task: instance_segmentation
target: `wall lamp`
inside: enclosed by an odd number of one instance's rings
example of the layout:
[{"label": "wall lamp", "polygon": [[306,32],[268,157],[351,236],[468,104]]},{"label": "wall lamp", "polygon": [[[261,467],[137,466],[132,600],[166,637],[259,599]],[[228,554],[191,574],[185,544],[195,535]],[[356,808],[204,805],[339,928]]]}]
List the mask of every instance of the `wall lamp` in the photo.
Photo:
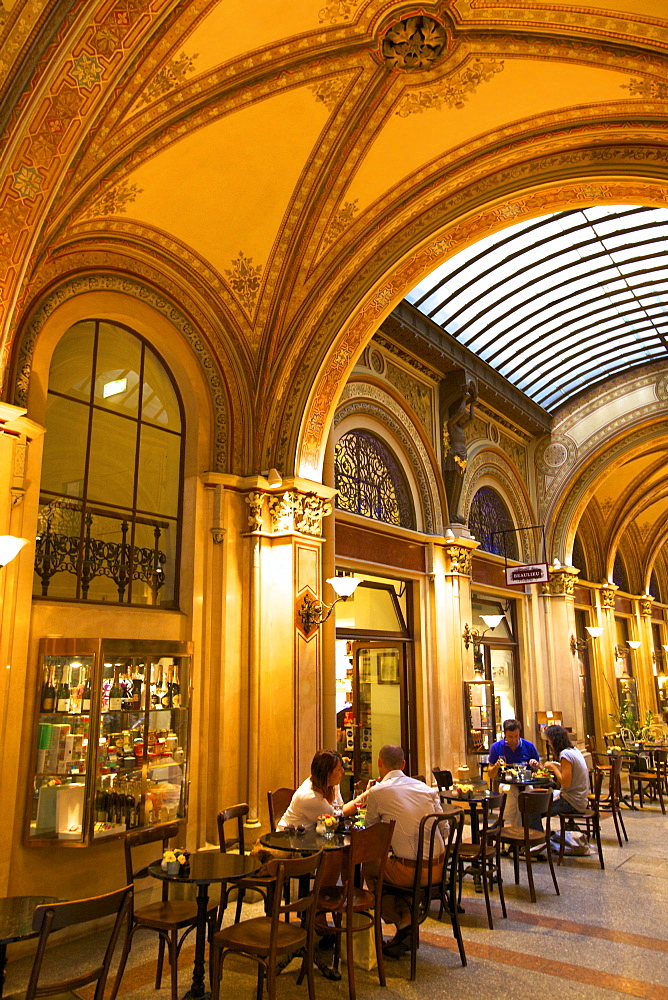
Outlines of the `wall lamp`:
[{"label": "wall lamp", "polygon": [[361,581],[353,576],[347,575],[329,578],[325,581],[330,584],[337,595],[336,599],[331,605],[327,605],[311,596],[308,592],[304,594],[301,604],[297,607],[297,615],[304,633],[307,637],[315,629],[322,625],[330,616],[336,604],[351,597]]},{"label": "wall lamp", "polygon": [[[578,652],[584,652],[587,647],[587,640],[582,638],[577,638],[571,633],[570,640],[570,649],[572,654],[574,655]],[[585,629],[591,638],[598,638],[602,635],[604,628],[600,626],[585,626]]]},{"label": "wall lamp", "polygon": [[11,561],[28,542],[28,539],[10,535],[0,535],[0,569]]},{"label": "wall lamp", "polygon": [[481,619],[488,628],[481,630],[477,628],[470,628],[467,622],[462,635],[465,647],[468,650],[470,644],[473,642],[474,648],[479,645],[484,635],[497,627],[505,616],[503,613],[499,615],[480,615]]}]

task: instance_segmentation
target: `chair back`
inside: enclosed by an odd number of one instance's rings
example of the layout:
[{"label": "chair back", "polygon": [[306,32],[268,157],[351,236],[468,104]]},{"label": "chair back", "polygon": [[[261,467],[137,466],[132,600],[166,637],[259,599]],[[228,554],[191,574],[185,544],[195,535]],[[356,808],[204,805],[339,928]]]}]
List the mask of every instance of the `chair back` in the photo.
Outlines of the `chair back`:
[{"label": "chair back", "polygon": [[[33,919],[33,929],[39,933],[37,948],[26,993],[25,1000],[34,1000],[35,996],[59,994],[78,989],[95,982],[94,1000],[102,1000],[114,950],[122,927],[127,921],[131,908],[134,886],[130,884],[122,889],[100,896],[67,902],[43,905],[36,907]],[[40,974],[50,932],[71,926],[95,921],[116,914],[101,964],[92,967],[77,976],[55,983],[39,984]]]},{"label": "chair back", "polygon": [[[226,854],[228,850],[238,848],[238,854],[245,854],[244,821],[250,810],[248,803],[240,803],[222,810],[217,814],[217,824],[220,852]],[[225,839],[225,823],[237,819],[237,836]]]},{"label": "chair back", "polygon": [[503,793],[491,794],[481,802],[482,819],[481,838],[481,850],[484,850],[488,842],[493,841],[500,833],[503,827],[505,807],[507,796],[505,792]]},{"label": "chair back", "polygon": [[[307,933],[307,947],[310,955],[313,942],[316,906],[323,873],[323,860],[325,852],[321,851],[315,854],[304,857],[283,860],[273,859],[267,862],[267,874],[276,880],[274,884],[271,915],[270,952],[267,959],[268,963],[275,962],[276,958],[278,927],[281,917],[285,915],[288,920],[291,913],[300,914]],[[294,879],[298,880],[300,888],[308,879],[309,891],[290,902],[284,901],[284,885]]]},{"label": "chair back", "polygon": [[281,818],[289,806],[295,792],[295,788],[280,787],[276,791],[267,793],[268,803],[268,812],[271,832],[275,832],[277,823]]},{"label": "chair back", "polygon": [[591,783],[593,799],[593,805],[596,810],[599,809],[604,776],[605,772],[601,769],[595,768],[591,776]]},{"label": "chair back", "polygon": [[415,780],[422,781],[420,782],[426,783],[426,776],[422,774],[417,774],[415,775],[411,775],[411,777]]},{"label": "chair back", "polygon": [[518,792],[518,805],[522,818],[526,837],[526,832],[529,828],[530,818],[535,815],[544,816],[545,822],[546,835],[549,839],[553,797],[551,788],[544,791],[540,790],[522,791]]},{"label": "chair back", "polygon": [[[357,865],[379,860],[381,867],[383,873],[395,825],[395,819],[387,823],[381,822],[363,829],[353,829],[350,834],[350,846],[348,852],[348,868],[352,871]],[[381,876],[379,871],[379,881]]]},{"label": "chair back", "polygon": [[453,787],[453,779],[452,772],[445,769],[432,769],[432,774],[437,783],[439,791],[446,791]]},{"label": "chair back", "polygon": [[[438,894],[442,898],[449,875],[456,869],[464,822],[464,811],[457,807],[453,807],[446,813],[431,813],[424,816],[420,822],[418,838],[417,859],[427,859],[426,871],[427,875],[426,885],[421,884],[426,867],[416,864],[413,888],[414,903],[411,911],[417,915],[418,922],[422,922],[427,915],[431,900]],[[435,857],[443,862],[442,873],[437,882],[433,883],[433,866]],[[425,842],[428,838],[428,851],[425,853]]]},{"label": "chair back", "polygon": [[[179,832],[179,823],[173,823],[168,825],[150,829],[136,831],[128,833],[124,841],[124,851],[126,870],[126,878],[127,884],[131,884],[137,879],[148,877],[148,865],[138,868],[134,867],[132,854],[133,850],[146,844],[161,842],[162,852],[168,849],[170,840],[178,836]],[[162,884],[162,897],[164,901],[168,898],[169,886],[165,880]]]}]

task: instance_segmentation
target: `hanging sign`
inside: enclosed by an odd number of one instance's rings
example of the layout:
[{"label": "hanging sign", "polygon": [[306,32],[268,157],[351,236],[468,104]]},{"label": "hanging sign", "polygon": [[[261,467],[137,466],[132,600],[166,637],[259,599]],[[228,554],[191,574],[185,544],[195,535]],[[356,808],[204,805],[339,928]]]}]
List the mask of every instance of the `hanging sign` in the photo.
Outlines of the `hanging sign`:
[{"label": "hanging sign", "polygon": [[549,568],[547,563],[540,563],[538,564],[527,564],[513,567],[507,566],[505,570],[506,580],[506,585],[511,586],[522,586],[528,584],[549,582]]}]

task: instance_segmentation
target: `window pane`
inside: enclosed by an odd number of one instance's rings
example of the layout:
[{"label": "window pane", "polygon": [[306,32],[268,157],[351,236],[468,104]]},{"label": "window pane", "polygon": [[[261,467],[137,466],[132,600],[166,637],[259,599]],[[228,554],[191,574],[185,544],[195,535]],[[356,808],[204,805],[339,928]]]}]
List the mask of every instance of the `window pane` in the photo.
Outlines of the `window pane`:
[{"label": "window pane", "polygon": [[89,408],[84,404],[48,394],[47,401],[46,424],[42,472],[42,489],[78,498],[83,495],[83,488]]},{"label": "window pane", "polygon": [[117,505],[126,508],[133,505],[137,424],[133,421],[96,409],[93,415],[93,423],[88,484],[88,501]]},{"label": "window pane", "polygon": [[85,517],[82,567],[81,598],[116,603],[127,601],[129,593],[132,526],[132,520],[129,512],[120,515],[115,512],[106,512],[96,509],[87,511]]},{"label": "window pane", "polygon": [[49,389],[82,399],[88,402],[90,398],[91,384],[92,356],[95,327],[95,321],[85,321],[76,324],[63,336],[56,347],[52,357],[49,376]]},{"label": "window pane", "polygon": [[81,507],[78,503],[43,498],[39,508],[35,558],[34,593],[48,598],[72,599],[76,598],[79,543],[81,526]]},{"label": "window pane", "polygon": [[174,516],[178,513],[179,473],[181,437],[147,425],[143,425],[141,431],[138,493],[136,509]]},{"label": "window pane", "polygon": [[156,424],[174,431],[181,431],[181,420],[179,406],[173,386],[163,366],[150,349],[145,348],[144,375],[141,416],[143,420]]},{"label": "window pane", "polygon": [[132,590],[132,603],[170,607],[174,607],[174,577],[176,534],[176,523],[156,520],[154,524],[137,522],[135,532],[135,541],[133,553],[134,560]]},{"label": "window pane", "polygon": [[106,408],[129,416],[138,417],[139,379],[142,345],[138,338],[122,328],[101,322],[99,327],[94,402]]}]

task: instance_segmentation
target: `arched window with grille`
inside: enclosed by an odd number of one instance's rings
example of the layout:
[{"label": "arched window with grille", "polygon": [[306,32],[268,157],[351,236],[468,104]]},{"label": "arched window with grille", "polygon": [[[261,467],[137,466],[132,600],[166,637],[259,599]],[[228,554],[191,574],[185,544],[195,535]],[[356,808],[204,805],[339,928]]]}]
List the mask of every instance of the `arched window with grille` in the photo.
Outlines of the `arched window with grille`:
[{"label": "arched window with grille", "polygon": [[352,430],[342,435],[335,447],[335,486],[338,491],[335,503],[338,509],[406,528],[415,528],[415,514],[410,491],[406,478],[396,457],[382,440],[366,430]]},{"label": "arched window with grille", "polygon": [[629,587],[627,571],[622,557],[618,550],[616,554],[614,562],[612,579],[614,584],[621,590],[629,594]]},{"label": "arched window with grille", "polygon": [[91,319],[76,323],[64,334],[55,349],[50,366],[35,566],[35,596],[52,599],[173,607],[177,605],[177,561],[182,490],[183,442],[183,408],[172,377],[161,359],[141,337],[120,324]]},{"label": "arched window with grille", "polygon": [[655,601],[662,603],[662,597],[657,575],[655,570],[652,570],[650,580],[650,584],[649,593],[654,597]]},{"label": "arched window with grille", "polygon": [[589,579],[588,575],[587,564],[584,549],[579,533],[577,531],[573,542],[572,559],[572,565],[580,571],[580,579],[587,580]]},{"label": "arched window with grille", "polygon": [[505,555],[511,559],[518,560],[518,547],[516,534],[511,530],[514,526],[507,507],[499,493],[491,487],[483,486],[475,494],[471,503],[468,521],[469,530],[479,542],[482,550],[499,555]]}]

